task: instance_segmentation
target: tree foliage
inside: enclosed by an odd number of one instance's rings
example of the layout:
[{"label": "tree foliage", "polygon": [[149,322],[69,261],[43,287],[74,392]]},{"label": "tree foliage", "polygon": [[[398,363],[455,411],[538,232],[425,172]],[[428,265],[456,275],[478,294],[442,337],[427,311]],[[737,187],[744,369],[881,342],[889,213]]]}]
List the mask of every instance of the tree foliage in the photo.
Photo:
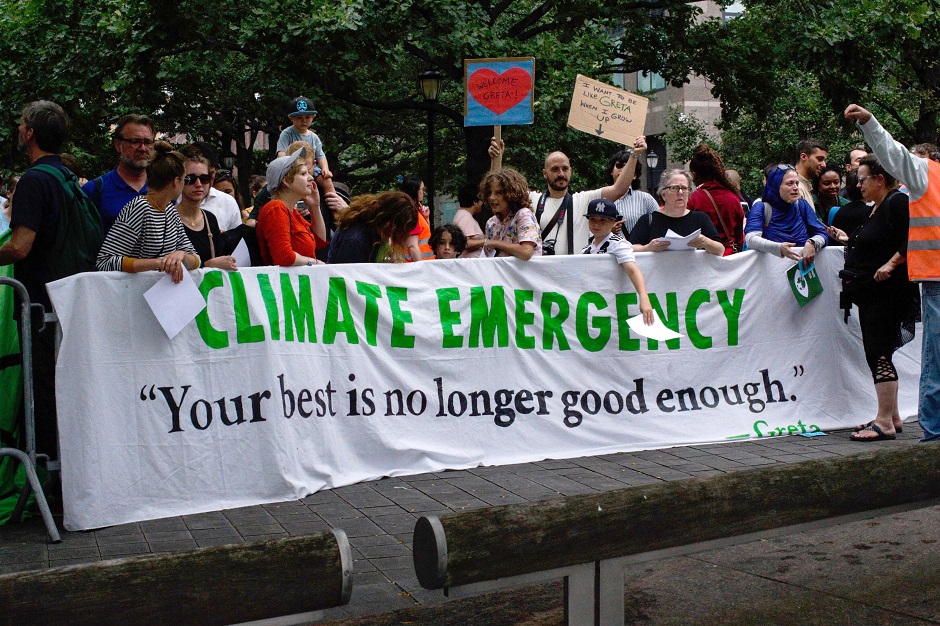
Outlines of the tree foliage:
[{"label": "tree foliage", "polygon": [[[39,96],[60,102],[74,118],[73,151],[86,157],[89,174],[114,165],[107,129],[120,114],[131,111],[154,115],[162,131],[202,137],[217,145],[221,156],[233,158],[242,170],[253,168],[252,140],[260,133],[276,135],[287,122],[283,107],[290,98],[301,93],[313,99],[320,113],[316,126],[336,176],[353,181],[359,191],[391,186],[398,175],[424,171],[427,112],[437,113],[438,178],[453,186],[482,172],[488,165],[485,152],[491,129],[463,129],[463,59],[530,55],[536,58],[536,124],[503,129],[510,148],[506,160],[537,180],[544,154],[556,148],[568,152],[585,178],[617,146],[566,128],[565,120],[576,73],[606,79],[612,70],[659,69],[681,81],[682,69],[669,70],[659,51],[682,49],[682,38],[699,12],[688,0],[655,0],[621,4],[608,0],[561,1],[355,0],[219,0],[215,3],[99,0],[2,0],[0,24],[0,102],[10,114]],[[430,67],[447,77],[439,103],[425,103],[416,91],[414,77]],[[26,163],[16,159],[13,119],[0,129],[4,168],[22,168]]]}]

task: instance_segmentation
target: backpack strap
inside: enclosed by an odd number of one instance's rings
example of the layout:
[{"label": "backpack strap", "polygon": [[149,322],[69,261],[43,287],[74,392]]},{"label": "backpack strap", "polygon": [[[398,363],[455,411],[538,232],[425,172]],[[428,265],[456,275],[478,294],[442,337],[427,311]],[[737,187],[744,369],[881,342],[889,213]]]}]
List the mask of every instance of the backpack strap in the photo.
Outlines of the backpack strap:
[{"label": "backpack strap", "polygon": [[93,192],[91,198],[95,205],[100,211],[101,209],[103,188],[103,176],[100,176],[92,180],[93,186]]}]

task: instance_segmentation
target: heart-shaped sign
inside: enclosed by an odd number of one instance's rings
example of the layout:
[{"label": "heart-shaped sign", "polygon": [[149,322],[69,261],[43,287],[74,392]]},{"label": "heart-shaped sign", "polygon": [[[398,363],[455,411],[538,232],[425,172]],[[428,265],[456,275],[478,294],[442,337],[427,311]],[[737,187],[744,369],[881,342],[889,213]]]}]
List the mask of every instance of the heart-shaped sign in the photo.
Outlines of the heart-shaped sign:
[{"label": "heart-shaped sign", "polygon": [[503,113],[517,105],[528,96],[532,88],[532,78],[526,70],[516,67],[499,74],[488,68],[479,69],[471,74],[468,81],[468,86],[471,97],[488,109],[498,115]]}]

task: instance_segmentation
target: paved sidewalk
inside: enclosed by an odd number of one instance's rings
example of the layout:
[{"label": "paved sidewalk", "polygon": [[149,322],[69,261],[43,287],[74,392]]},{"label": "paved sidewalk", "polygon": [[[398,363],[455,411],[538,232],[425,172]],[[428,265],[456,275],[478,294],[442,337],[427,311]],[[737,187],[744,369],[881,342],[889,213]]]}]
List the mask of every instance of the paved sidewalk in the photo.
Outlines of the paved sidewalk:
[{"label": "paved sidewalk", "polygon": [[302,500],[128,524],[87,532],[63,532],[61,545],[48,544],[41,520],[35,518],[22,524],[0,527],[0,574],[138,555],[173,551],[297,535],[342,527],[354,550],[353,596],[350,605],[325,612],[324,617],[332,619],[366,615],[445,601],[441,593],[422,590],[414,575],[411,552],[411,533],[418,516],[607,491],[632,486],[720,474],[759,466],[792,463],[834,456],[846,456],[891,447],[916,445],[922,433],[916,423],[908,423],[896,441],[860,443],[850,441],[848,431],[812,438],[798,436],[766,438],[718,444],[685,447],[424,474],[378,480],[316,493]]}]

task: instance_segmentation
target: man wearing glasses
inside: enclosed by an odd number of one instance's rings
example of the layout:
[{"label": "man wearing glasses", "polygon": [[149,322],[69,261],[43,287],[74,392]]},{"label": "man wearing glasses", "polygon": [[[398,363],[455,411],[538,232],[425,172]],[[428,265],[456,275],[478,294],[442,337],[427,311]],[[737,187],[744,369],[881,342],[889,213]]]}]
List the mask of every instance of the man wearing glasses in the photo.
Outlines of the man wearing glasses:
[{"label": "man wearing glasses", "polygon": [[150,118],[144,115],[128,114],[118,120],[113,133],[113,144],[119,156],[119,162],[115,169],[86,183],[82,188],[98,208],[102,221],[103,229],[106,235],[123,207],[134,198],[148,192],[146,168],[154,146],[154,126]]}]

